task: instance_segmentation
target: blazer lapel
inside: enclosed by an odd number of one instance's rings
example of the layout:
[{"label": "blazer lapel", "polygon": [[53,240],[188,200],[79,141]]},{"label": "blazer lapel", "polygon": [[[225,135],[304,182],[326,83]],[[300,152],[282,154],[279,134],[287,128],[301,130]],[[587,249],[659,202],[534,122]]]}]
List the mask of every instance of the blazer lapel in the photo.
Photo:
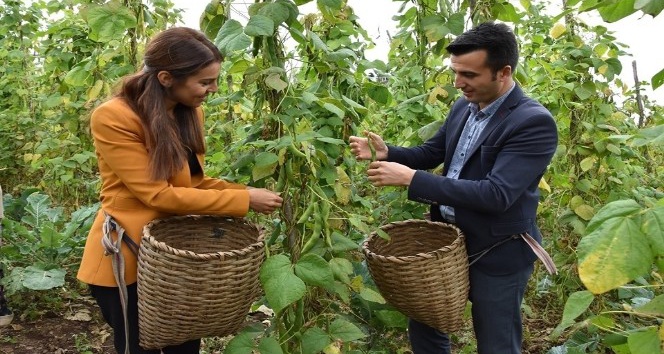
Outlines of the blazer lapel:
[{"label": "blazer lapel", "polygon": [[490,119],[487,125],[482,132],[473,146],[468,156],[472,156],[493,131],[502,123],[504,123],[513,109],[523,97],[523,93],[519,86],[515,84],[516,85],[510,94],[507,98]]}]

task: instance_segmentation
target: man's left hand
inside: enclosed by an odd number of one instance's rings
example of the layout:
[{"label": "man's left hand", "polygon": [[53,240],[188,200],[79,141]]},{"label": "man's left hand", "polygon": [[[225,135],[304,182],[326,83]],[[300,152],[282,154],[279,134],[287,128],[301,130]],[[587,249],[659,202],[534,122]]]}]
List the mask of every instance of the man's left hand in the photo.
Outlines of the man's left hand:
[{"label": "man's left hand", "polygon": [[404,165],[395,162],[375,161],[370,164],[367,173],[369,181],[375,186],[409,186],[416,171]]}]

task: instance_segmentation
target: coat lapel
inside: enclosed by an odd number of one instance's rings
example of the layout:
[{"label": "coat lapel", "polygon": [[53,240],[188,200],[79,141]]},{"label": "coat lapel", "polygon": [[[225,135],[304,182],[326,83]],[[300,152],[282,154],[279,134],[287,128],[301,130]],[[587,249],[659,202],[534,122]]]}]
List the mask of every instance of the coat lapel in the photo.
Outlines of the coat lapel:
[{"label": "coat lapel", "polygon": [[502,123],[504,123],[513,109],[523,97],[523,93],[519,86],[515,84],[515,87],[507,98],[490,119],[487,125],[482,132],[473,146],[468,156],[472,156],[493,131]]}]

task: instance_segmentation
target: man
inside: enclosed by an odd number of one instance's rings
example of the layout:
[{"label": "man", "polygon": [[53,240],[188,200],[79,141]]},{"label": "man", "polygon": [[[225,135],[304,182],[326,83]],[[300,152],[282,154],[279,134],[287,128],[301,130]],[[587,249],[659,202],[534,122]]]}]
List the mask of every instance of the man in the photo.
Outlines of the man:
[{"label": "man", "polygon": [[[8,307],[4,294],[4,288],[0,283],[0,327],[8,326],[12,322],[13,318],[13,314]],[[4,217],[3,198],[2,189],[0,186],[0,248],[2,245],[2,220]],[[0,282],[4,276],[2,267],[0,264]]]},{"label": "man", "polygon": [[[473,323],[479,353],[521,353],[522,327],[520,307],[536,255],[526,241],[531,241],[532,247],[540,252],[541,235],[535,223],[539,195],[538,184],[555,151],[557,144],[557,130],[552,116],[544,107],[524,94],[512,77],[518,61],[518,47],[514,33],[505,24],[488,22],[458,36],[446,49],[451,55],[451,67],[455,74],[455,86],[464,94],[452,107],[444,124],[433,137],[420,146],[407,148],[386,145],[380,136],[369,132],[368,138],[350,137],[350,147],[357,159],[371,159],[369,139],[375,151],[376,160],[369,165],[368,178],[375,186],[407,186],[409,199],[431,205],[431,219],[455,224],[465,233],[470,265],[469,273]],[[449,338],[447,334],[411,319],[409,323],[409,338],[415,354],[450,353]],[[442,176],[423,171],[433,169],[442,163],[444,167]]]}]

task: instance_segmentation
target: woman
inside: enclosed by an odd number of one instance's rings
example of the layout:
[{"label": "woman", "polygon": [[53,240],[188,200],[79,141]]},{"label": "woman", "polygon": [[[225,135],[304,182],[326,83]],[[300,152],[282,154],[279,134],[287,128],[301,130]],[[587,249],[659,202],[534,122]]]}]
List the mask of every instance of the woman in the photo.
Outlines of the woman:
[{"label": "woman", "polygon": [[[107,215],[126,231],[125,237],[138,245],[144,227],[150,220],[175,215],[202,214],[240,217],[246,215],[248,210],[268,214],[281,206],[282,199],[278,194],[265,189],[252,188],[204,176],[203,159],[205,151],[203,132],[203,112],[200,106],[208,94],[217,91],[217,84],[222,58],[217,48],[201,32],[187,28],[171,28],[157,35],[146,47],[143,70],[126,78],[119,93],[115,97],[99,106],[93,113],[90,121],[102,184],[100,194],[101,208],[89,233],[77,278],[90,285],[91,293],[96,300],[105,319],[114,330],[114,344],[118,353],[125,353],[127,341],[130,353],[160,353],[160,350],[148,351],[139,347],[136,285],[137,275],[137,259],[126,243],[122,245],[125,267],[124,281],[127,285],[128,297],[126,338],[123,312],[116,280],[113,274],[111,257],[104,256],[102,244],[102,230]],[[200,340],[193,340],[177,346],[163,348],[163,353],[199,353]]]}]

